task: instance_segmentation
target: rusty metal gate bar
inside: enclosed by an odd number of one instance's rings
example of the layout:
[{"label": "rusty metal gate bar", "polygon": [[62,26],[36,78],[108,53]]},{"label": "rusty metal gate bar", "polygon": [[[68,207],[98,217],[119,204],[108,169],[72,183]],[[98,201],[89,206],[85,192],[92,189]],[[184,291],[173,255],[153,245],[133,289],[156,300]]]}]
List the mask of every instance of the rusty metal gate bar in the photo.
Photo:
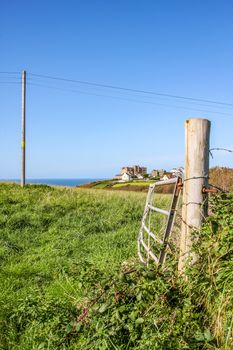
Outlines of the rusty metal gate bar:
[{"label": "rusty metal gate bar", "polygon": [[[150,185],[147,196],[146,203],[142,219],[141,226],[139,234],[138,243],[138,254],[140,259],[143,263],[148,264],[150,259],[154,260],[158,264],[163,264],[166,258],[168,240],[174,224],[177,207],[179,199],[180,190],[182,186],[182,179],[181,175],[176,177],[168,180],[160,181],[155,182],[153,185]],[[159,208],[152,206],[153,195],[155,191],[156,187],[163,185],[168,185],[169,184],[174,184],[174,189],[171,203],[169,211]],[[151,216],[153,212],[162,214],[167,216],[166,226],[163,235],[162,240],[157,237],[155,233],[151,232],[150,224]],[[150,247],[150,243],[151,239],[157,244],[161,245],[160,253],[157,255],[152,251]],[[148,233],[147,234],[147,243],[145,243],[144,238],[144,232]],[[148,216],[149,221],[149,225],[146,227],[146,220]],[[144,257],[142,251],[144,251],[144,255],[147,255]]]}]

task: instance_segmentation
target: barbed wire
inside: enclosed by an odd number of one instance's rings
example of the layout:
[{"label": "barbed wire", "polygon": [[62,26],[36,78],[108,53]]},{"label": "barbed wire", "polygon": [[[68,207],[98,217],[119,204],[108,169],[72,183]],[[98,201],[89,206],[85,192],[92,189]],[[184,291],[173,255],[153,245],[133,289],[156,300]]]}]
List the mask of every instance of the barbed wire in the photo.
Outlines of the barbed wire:
[{"label": "barbed wire", "polygon": [[231,192],[220,187],[209,183],[208,185],[214,188],[223,193],[228,193]]},{"label": "barbed wire", "polygon": [[222,148],[212,148],[208,150],[210,151],[209,152],[212,158],[213,158],[212,150],[213,151],[223,151],[231,153],[233,153],[233,150],[232,149]]},{"label": "barbed wire", "polygon": [[195,204],[200,206],[204,203],[200,202],[193,202],[191,201],[186,203],[184,202],[183,201],[182,205],[187,206],[191,204]]},{"label": "barbed wire", "polygon": [[200,179],[207,179],[210,177],[208,175],[205,175],[201,176],[194,176],[189,178],[183,179],[183,182],[191,180]]}]

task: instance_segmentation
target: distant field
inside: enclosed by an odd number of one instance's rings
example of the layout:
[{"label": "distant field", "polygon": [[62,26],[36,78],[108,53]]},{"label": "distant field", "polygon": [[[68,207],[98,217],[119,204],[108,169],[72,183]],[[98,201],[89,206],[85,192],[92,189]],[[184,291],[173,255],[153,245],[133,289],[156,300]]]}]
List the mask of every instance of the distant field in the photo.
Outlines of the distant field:
[{"label": "distant field", "polygon": [[[96,181],[86,184],[79,186],[82,188],[114,190],[129,191],[142,192],[146,192],[150,184],[152,184],[157,180],[134,180],[127,182],[120,182],[120,183],[115,180],[102,180]],[[233,189],[233,169],[220,167],[216,167],[211,169],[210,170],[210,175],[209,182],[213,185],[219,186],[224,189],[229,191]],[[167,185],[165,186],[160,186],[157,190],[157,192],[166,194],[167,193],[173,193],[173,185]]]},{"label": "distant field", "polygon": [[[156,181],[154,180],[135,180],[127,182],[120,182],[113,180],[105,180],[101,181],[97,181],[89,183],[82,185],[78,186],[81,188],[98,189],[110,190],[115,191],[117,190],[131,192],[142,192],[146,193],[148,190],[149,185],[154,183]],[[174,186],[172,185],[164,185],[166,186],[162,186],[158,187],[156,191],[159,193],[168,194],[172,193],[173,191]]]},{"label": "distant field", "polygon": [[118,188],[124,190],[128,190],[140,192],[146,192],[150,184],[154,183],[153,179],[148,181],[142,180],[135,180],[127,182],[123,182],[119,183],[117,181],[113,180],[102,180],[104,181],[99,181],[93,182],[86,184],[80,186],[80,188],[84,188],[101,189],[107,189],[109,190],[114,189],[114,190]]},{"label": "distant field", "polygon": [[125,182],[113,184],[115,185],[111,186],[115,188],[119,187],[117,188],[123,187],[128,185],[131,186],[144,186],[149,187],[149,185],[154,183],[156,181],[132,181],[128,182]]}]

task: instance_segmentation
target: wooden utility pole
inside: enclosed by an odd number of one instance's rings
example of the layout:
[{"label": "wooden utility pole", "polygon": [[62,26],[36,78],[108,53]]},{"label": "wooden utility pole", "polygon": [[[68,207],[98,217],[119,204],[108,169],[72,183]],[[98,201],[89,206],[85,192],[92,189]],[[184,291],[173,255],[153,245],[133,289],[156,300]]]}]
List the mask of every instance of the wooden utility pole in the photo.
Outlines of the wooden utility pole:
[{"label": "wooden utility pole", "polygon": [[26,113],[26,73],[25,69],[22,73],[22,138],[21,142],[22,154],[21,173],[21,186],[23,187],[25,184],[25,169],[26,165],[25,156],[25,149],[26,143],[25,145],[26,133],[26,119],[25,121]]},{"label": "wooden utility pole", "polygon": [[193,238],[192,235],[193,230],[200,228],[207,213],[207,195],[203,192],[203,188],[208,186],[209,166],[209,145],[210,125],[210,121],[205,119],[190,119],[185,121],[185,169],[183,190],[182,213],[182,223],[180,243],[180,254],[178,268],[180,273],[183,273],[188,259],[195,260],[195,256],[190,253]]}]

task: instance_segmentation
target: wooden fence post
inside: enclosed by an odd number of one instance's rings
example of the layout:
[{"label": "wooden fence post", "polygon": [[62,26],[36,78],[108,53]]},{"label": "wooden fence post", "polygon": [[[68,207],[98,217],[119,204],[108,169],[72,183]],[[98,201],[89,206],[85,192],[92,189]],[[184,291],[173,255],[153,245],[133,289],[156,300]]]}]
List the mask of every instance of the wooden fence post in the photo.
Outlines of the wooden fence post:
[{"label": "wooden fence post", "polygon": [[180,242],[180,254],[178,267],[179,273],[184,273],[186,264],[188,259],[195,260],[195,256],[190,254],[190,250],[192,246],[192,233],[193,229],[198,229],[200,228],[207,213],[207,195],[202,192],[203,187],[208,185],[209,165],[209,147],[210,121],[206,119],[190,119],[185,121],[185,167],[183,191],[182,210],[182,222]]}]

